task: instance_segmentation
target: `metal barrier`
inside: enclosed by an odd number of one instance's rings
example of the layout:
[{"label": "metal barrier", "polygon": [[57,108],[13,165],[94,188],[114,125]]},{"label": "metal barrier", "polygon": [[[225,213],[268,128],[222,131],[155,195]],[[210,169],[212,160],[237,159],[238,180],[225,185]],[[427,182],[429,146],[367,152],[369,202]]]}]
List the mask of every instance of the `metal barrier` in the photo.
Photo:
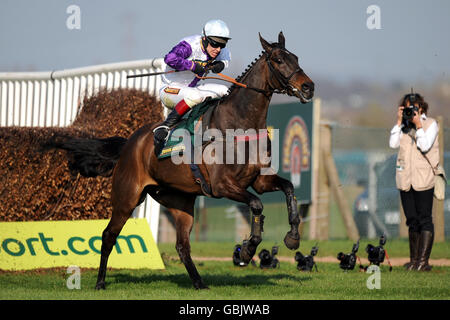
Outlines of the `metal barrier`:
[{"label": "metal barrier", "polygon": [[[65,127],[72,123],[80,110],[81,103],[85,97],[91,96],[101,89],[132,88],[148,91],[152,95],[159,98],[159,89],[161,85],[161,76],[134,78],[126,79],[127,75],[157,72],[163,71],[164,63],[162,58],[157,59],[141,60],[99,65],[58,71],[40,72],[6,72],[0,73],[0,127],[18,126],[23,127]],[[134,210],[133,217],[138,218],[146,218],[149,223],[153,236],[157,242],[160,205],[147,195],[146,201]]]}]

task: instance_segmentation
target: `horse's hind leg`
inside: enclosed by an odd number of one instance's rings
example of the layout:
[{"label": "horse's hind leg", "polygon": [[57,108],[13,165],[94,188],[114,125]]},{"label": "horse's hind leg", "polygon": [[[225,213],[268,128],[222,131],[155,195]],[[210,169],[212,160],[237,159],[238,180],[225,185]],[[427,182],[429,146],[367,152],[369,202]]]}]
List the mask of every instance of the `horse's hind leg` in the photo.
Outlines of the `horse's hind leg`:
[{"label": "horse's hind leg", "polygon": [[113,210],[113,214],[111,219],[109,223],[103,232],[102,237],[101,258],[97,281],[95,289],[105,289],[105,281],[107,265],[108,259],[113,247],[116,243],[116,240],[123,227],[130,216],[133,210],[127,211]]},{"label": "horse's hind leg", "polygon": [[176,231],[176,249],[182,262],[184,265],[196,289],[206,289],[207,287],[203,282],[190,255],[190,234],[193,225],[194,207],[196,196],[180,192],[172,189],[158,188],[154,189],[148,189],[149,193],[154,199],[167,208],[171,213],[175,221]]},{"label": "horse's hind leg", "polygon": [[142,198],[142,194],[140,194],[135,190],[140,189],[135,186],[121,189],[121,193],[114,192],[114,185],[113,188],[112,196],[113,204],[113,211],[111,219],[107,226],[103,232],[102,236],[101,257],[97,281],[95,289],[105,289],[105,279],[108,259],[113,247],[116,243],[116,240],[126,222],[131,215],[134,209],[139,203]]},{"label": "horse's hind leg", "polygon": [[291,182],[287,180],[276,175],[259,175],[252,186],[260,195],[261,193],[281,190],[285,193],[288,212],[289,223],[291,227],[291,229],[286,235],[284,239],[285,244],[287,248],[294,250],[299,247],[300,237],[298,229],[300,222],[300,215],[298,211],[297,205],[297,201],[294,194],[294,188]]}]

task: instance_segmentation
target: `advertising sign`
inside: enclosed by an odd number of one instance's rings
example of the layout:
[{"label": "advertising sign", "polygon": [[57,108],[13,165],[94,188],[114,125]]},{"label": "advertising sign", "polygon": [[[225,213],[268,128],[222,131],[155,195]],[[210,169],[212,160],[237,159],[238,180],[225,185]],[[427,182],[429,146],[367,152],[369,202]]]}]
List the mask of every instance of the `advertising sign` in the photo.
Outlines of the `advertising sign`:
[{"label": "advertising sign", "polygon": [[[83,220],[81,221],[55,221],[33,222],[0,222],[0,269],[7,270],[25,270],[39,268],[66,267],[73,265],[90,268],[98,268],[100,260],[100,253],[102,241],[102,233],[110,220]],[[115,268],[128,268],[135,269],[139,268],[158,269],[164,269],[164,265],[146,219],[129,219],[120,234],[108,260],[108,267]]]}]

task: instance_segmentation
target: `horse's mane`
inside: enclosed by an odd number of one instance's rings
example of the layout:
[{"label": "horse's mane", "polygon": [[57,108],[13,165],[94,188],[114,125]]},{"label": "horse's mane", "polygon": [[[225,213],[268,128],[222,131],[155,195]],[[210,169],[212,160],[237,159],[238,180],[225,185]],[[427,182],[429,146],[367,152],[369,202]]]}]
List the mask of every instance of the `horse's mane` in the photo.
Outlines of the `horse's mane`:
[{"label": "horse's mane", "polygon": [[[242,73],[242,74],[238,76],[235,80],[238,82],[241,82],[242,80],[249,72],[253,67],[257,61],[261,58],[264,53],[264,51],[262,51],[260,55],[252,61]],[[234,89],[238,88],[242,88],[234,84],[231,86],[230,86],[226,94],[221,98],[221,102],[226,99],[227,99]]]}]

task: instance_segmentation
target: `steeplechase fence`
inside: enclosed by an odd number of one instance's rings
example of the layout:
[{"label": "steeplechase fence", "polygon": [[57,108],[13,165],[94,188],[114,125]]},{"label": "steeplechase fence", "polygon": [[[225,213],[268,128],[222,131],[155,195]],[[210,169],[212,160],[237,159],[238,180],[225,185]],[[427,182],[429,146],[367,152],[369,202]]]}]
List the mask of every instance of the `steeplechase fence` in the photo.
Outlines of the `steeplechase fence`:
[{"label": "steeplechase fence", "polygon": [[[143,60],[106,64],[58,71],[36,72],[0,72],[0,127],[65,127],[70,125],[80,111],[81,103],[85,97],[89,97],[103,89],[132,88],[147,91],[158,98],[158,92],[161,85],[161,76],[131,78],[127,80],[127,75],[132,75],[162,71],[165,65],[162,58]],[[149,223],[153,236],[157,242],[160,205],[149,196],[133,213],[134,218],[146,218]]]}]

